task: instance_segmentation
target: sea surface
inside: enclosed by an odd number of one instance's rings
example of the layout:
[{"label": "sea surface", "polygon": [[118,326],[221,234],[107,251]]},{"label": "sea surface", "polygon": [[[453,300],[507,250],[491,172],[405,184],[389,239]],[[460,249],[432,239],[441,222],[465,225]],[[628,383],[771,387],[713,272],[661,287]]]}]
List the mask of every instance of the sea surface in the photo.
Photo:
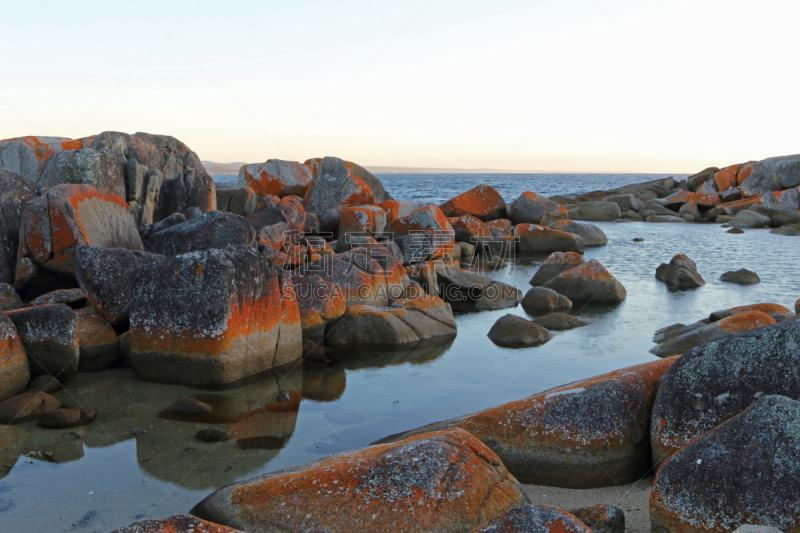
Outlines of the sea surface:
[{"label": "sea surface", "polygon": [[[68,404],[97,410],[97,423],[72,430],[42,430],[31,424],[0,427],[0,531],[106,532],[145,518],[159,518],[186,512],[207,495],[226,484],[338,452],[362,447],[384,436],[491,407],[559,385],[655,359],[649,352],[653,331],[669,324],[694,322],[719,309],[760,302],[775,302],[791,308],[800,294],[800,278],[796,274],[800,251],[793,238],[770,234],[768,230],[749,230],[737,236],[716,225],[628,223],[596,223],[610,238],[607,247],[588,248],[584,257],[598,259],[627,289],[629,299],[618,305],[577,306],[570,312],[590,322],[589,326],[556,334],[551,342],[536,348],[510,349],[496,347],[486,336],[493,323],[507,312],[526,317],[523,308],[457,315],[458,335],[450,341],[406,350],[353,353],[332,364],[306,360],[278,375],[267,374],[237,389],[208,392],[185,387],[137,382],[129,368],[81,375],[55,395]],[[442,202],[480,182],[493,184],[509,200],[525,189],[548,194],[584,192],[655,178],[651,175],[548,175],[464,176],[382,175],[388,191],[396,197]],[[707,284],[695,291],[673,292],[654,279],[656,266],[683,252],[695,261]],[[541,257],[517,257],[491,276],[526,291]],[[214,406],[214,417],[176,420],[164,411],[178,396],[193,396]],[[721,273],[746,267],[759,273],[762,283],[743,287],[719,282]],[[200,429],[223,428],[235,438],[221,443],[202,443],[193,437]]]}]

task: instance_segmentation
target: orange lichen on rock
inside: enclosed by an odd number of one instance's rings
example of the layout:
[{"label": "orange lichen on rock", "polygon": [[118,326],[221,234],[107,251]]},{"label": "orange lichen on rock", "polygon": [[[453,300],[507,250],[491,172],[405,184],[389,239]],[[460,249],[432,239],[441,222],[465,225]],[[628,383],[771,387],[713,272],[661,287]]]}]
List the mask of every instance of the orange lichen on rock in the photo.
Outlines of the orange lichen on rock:
[{"label": "orange lichen on rock", "polygon": [[241,167],[239,175],[239,187],[250,186],[258,195],[263,196],[271,195],[281,197],[291,195],[304,196],[313,177],[312,170],[310,166],[296,162],[271,159],[262,164],[245,165]]},{"label": "orange lichen on rock", "polygon": [[241,531],[212,523],[187,515],[182,515],[159,520],[151,520],[138,522],[127,527],[117,529],[111,533],[224,533],[242,533]]},{"label": "orange lichen on rock", "polygon": [[423,295],[411,298],[405,298],[397,300],[392,305],[397,306],[422,310],[437,309],[445,305],[444,301],[436,295]]},{"label": "orange lichen on rock", "polygon": [[733,165],[723,169],[715,174],[714,179],[717,185],[717,188],[720,193],[725,191],[740,184],[737,178],[741,165]]},{"label": "orange lichen on rock", "polygon": [[349,206],[342,209],[339,225],[339,235],[347,233],[368,236],[381,235],[386,227],[387,219],[386,211],[382,207],[371,205],[363,205],[361,206]]},{"label": "orange lichen on rock", "polygon": [[531,532],[540,533],[593,533],[590,528],[574,515],[556,507],[547,505],[531,505],[527,506],[521,506],[502,513],[489,522],[474,530],[470,533],[527,533]]},{"label": "orange lichen on rock", "polygon": [[588,279],[600,281],[611,281],[615,279],[613,277],[609,272],[599,261],[592,259],[594,260],[586,261],[577,266],[562,273],[560,277],[567,278],[571,278]]},{"label": "orange lichen on rock", "polygon": [[795,315],[788,309],[775,303],[758,303],[714,312],[709,317],[713,322],[744,313],[748,313],[757,311],[768,315],[777,321],[783,321]]},{"label": "orange lichen on rock", "polygon": [[506,206],[505,202],[497,190],[490,186],[481,184],[441,205],[441,209],[446,216],[451,217],[461,217],[464,215],[472,215],[483,221],[496,219],[505,214]]},{"label": "orange lichen on rock", "polygon": [[26,388],[30,379],[30,372],[26,353],[22,345],[20,338],[14,325],[5,313],[0,312],[0,400],[13,396]]},{"label": "orange lichen on rock", "polygon": [[234,484],[217,491],[192,510],[193,515],[249,531],[270,531],[277,528],[284,531],[325,531],[329,533],[352,532],[355,524],[363,533],[395,533],[415,531],[436,531],[442,533],[454,533],[468,531],[497,515],[526,501],[516,482],[493,452],[467,432],[457,428],[413,437],[398,443],[370,447],[362,450],[343,453],[277,473]]},{"label": "orange lichen on rock", "polygon": [[719,328],[728,332],[732,333],[744,331],[764,326],[775,324],[776,320],[765,313],[757,310],[743,312],[721,320],[719,322]]},{"label": "orange lichen on rock", "polygon": [[706,194],[698,192],[692,192],[686,191],[671,195],[667,198],[668,204],[680,204],[692,202],[696,202],[697,205],[702,206],[711,207],[719,205],[721,201],[718,195],[714,194]]},{"label": "orange lichen on rock", "polygon": [[742,166],[739,171],[737,175],[737,181],[736,185],[739,186],[748,178],[751,176],[753,169],[753,163],[749,163]]}]

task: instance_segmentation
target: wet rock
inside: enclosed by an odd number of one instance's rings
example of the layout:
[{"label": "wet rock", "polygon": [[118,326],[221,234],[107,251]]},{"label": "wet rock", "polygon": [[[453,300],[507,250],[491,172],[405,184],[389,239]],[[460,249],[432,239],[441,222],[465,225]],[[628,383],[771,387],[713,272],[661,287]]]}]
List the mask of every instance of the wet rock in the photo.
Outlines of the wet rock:
[{"label": "wet rock", "polygon": [[118,337],[112,325],[91,307],[75,311],[76,327],[78,335],[80,353],[79,362],[79,372],[96,372],[113,367],[119,359],[119,344]]},{"label": "wet rock", "polygon": [[567,209],[553,201],[529,191],[525,191],[510,206],[508,210],[509,217],[514,224],[524,223],[529,224],[546,225],[558,220],[567,218]]},{"label": "wet rock", "polygon": [[622,218],[621,211],[619,205],[613,202],[589,202],[587,203],[571,206],[567,213],[569,219],[573,220],[594,221],[614,221]]},{"label": "wet rock", "polygon": [[20,308],[25,306],[25,305],[13,286],[4,283],[0,283],[0,311],[6,311]]},{"label": "wet rock", "polygon": [[295,293],[298,300],[303,336],[306,337],[324,328],[327,324],[340,317],[345,313],[346,303],[344,292],[331,282],[313,274],[294,277]]},{"label": "wet rock", "polygon": [[475,414],[437,423],[415,430],[386,438],[378,442],[392,442],[408,436],[455,426],[467,429],[496,453],[514,476],[523,483],[581,489],[626,484],[640,479],[651,467],[648,428],[652,406],[661,377],[674,361],[673,357],[613,372],[546,391],[530,397]]},{"label": "wet rock", "polygon": [[[88,245],[109,248],[121,248],[142,251],[143,246],[130,208],[121,197],[110,192],[90,185],[59,185],[48,190],[45,195],[29,201],[25,207],[20,235],[20,259],[29,258],[46,269],[61,273],[73,274],[73,253],[78,247]],[[17,287],[28,281],[21,277],[19,267],[16,277]]]},{"label": "wet rock", "polygon": [[60,379],[74,379],[77,375],[79,360],[79,342],[77,332],[77,321],[74,311],[65,304],[48,304],[6,312],[6,316],[13,322],[28,358],[32,375],[48,374]]},{"label": "wet rock", "polygon": [[681,217],[676,216],[672,215],[651,215],[646,217],[646,222],[653,223],[684,223],[687,221]]},{"label": "wet rock", "polygon": [[543,285],[543,287],[551,289],[567,297],[572,301],[607,302],[620,302],[626,299],[627,293],[622,284],[612,276],[604,266],[596,260],[592,259],[563,272]]},{"label": "wet rock", "polygon": [[783,396],[768,395],[760,398],[742,413],[711,429],[675,454],[658,472],[650,498],[650,517],[653,532],[727,532],[747,524],[772,526],[784,531],[795,531],[800,523],[796,510],[796,495],[800,488],[800,471],[796,459],[800,451],[796,428],[800,425],[800,403]]},{"label": "wet rock", "polygon": [[58,379],[48,375],[43,375],[35,378],[28,387],[28,391],[33,392],[42,392],[49,393],[56,392],[62,389],[62,387]]},{"label": "wet rock", "polygon": [[499,346],[508,347],[524,347],[537,346],[545,343],[552,339],[553,335],[544,328],[531,321],[519,316],[508,314],[497,320],[490,330],[488,334],[489,339]]},{"label": "wet rock", "polygon": [[726,337],[734,333],[771,325],[777,322],[772,317],[758,310],[749,310],[709,324],[703,324],[698,327],[689,329],[685,332],[670,338],[652,349],[649,352],[659,357],[667,357],[684,353],[694,347]]},{"label": "wet rock", "polygon": [[209,443],[223,442],[230,439],[230,435],[227,431],[216,429],[205,429],[198,431],[195,435],[195,439],[196,439],[202,442]]},{"label": "wet rock", "polygon": [[182,396],[172,402],[168,408],[170,412],[180,417],[189,417],[201,414],[211,413],[213,409],[211,405],[190,397]]},{"label": "wet rock", "polygon": [[76,427],[82,425],[81,416],[81,410],[74,408],[61,408],[42,412],[38,418],[38,426],[47,429],[64,429]]},{"label": "wet rock", "polygon": [[8,398],[20,392],[26,388],[30,379],[29,363],[19,335],[13,323],[4,312],[0,312],[0,400]]},{"label": "wet rock", "polygon": [[129,526],[117,529],[111,533],[242,533],[241,531],[208,522],[189,515],[180,515],[164,519],[158,520],[148,520],[135,523]]},{"label": "wet rock", "polygon": [[343,160],[332,157],[326,157],[320,161],[313,179],[308,188],[303,201],[306,211],[318,217],[321,231],[332,231],[338,229],[342,208],[350,206],[355,206],[379,203],[387,199],[376,199],[369,184],[362,179],[365,175],[353,171],[354,167],[350,166]]},{"label": "wet rock", "polygon": [[66,304],[75,310],[85,306],[87,298],[87,293],[81,289],[63,289],[45,294],[30,301],[28,305],[31,306],[60,303]]},{"label": "wet rock", "polygon": [[[39,196],[40,190],[35,184],[19,174],[0,169],[0,283],[11,283],[14,279],[16,268],[20,229],[23,210],[27,202]],[[0,167],[3,166],[2,156],[0,156]],[[4,143],[0,142],[0,154]]]},{"label": "wet rock", "polygon": [[60,401],[46,393],[40,392],[34,393],[23,393],[12,397],[0,402],[0,424],[17,424],[26,422],[37,419],[44,412],[59,408],[62,404]]},{"label": "wet rock", "polygon": [[[528,500],[495,454],[466,431],[455,429],[411,438],[402,442],[347,452],[234,484],[215,492],[192,510],[192,514],[219,523],[251,531],[280,529],[288,533],[322,529],[331,533],[348,533],[356,522],[364,532],[386,533],[424,530],[444,533],[468,531],[500,513],[524,503]],[[319,494],[324,494],[324,504],[320,504]]]},{"label": "wet rock", "polygon": [[733,283],[741,285],[748,285],[760,283],[760,278],[756,273],[746,269],[741,269],[736,271],[730,271],[723,274],[720,278],[721,281],[729,283]]},{"label": "wet rock", "polygon": [[709,320],[713,322],[721,320],[739,314],[754,311],[760,311],[770,316],[778,322],[784,321],[794,317],[794,314],[788,309],[779,305],[771,303],[759,303],[712,312],[709,316]]},{"label": "wet rock", "polygon": [[729,223],[731,226],[741,228],[760,228],[769,226],[771,223],[770,217],[747,210],[742,210],[737,213]]},{"label": "wet rock", "polygon": [[577,252],[557,252],[548,256],[529,282],[533,286],[539,286],[543,285],[560,274],[583,263],[582,257]]},{"label": "wet rock", "polygon": [[385,210],[377,206],[371,205],[366,206],[348,207],[343,208],[341,214],[339,228],[339,235],[350,234],[366,236],[374,236],[383,234],[387,222]]},{"label": "wet rock", "polygon": [[797,347],[800,343],[800,321],[794,319],[773,325],[733,334],[722,339],[705,344],[686,352],[664,376],[654,406],[651,427],[651,437],[654,465],[658,465],[699,436],[744,410],[760,396],[766,394],[778,394],[800,399],[800,382],[784,377],[800,373],[800,361],[797,357]]},{"label": "wet rock", "polygon": [[502,513],[485,524],[475,529],[470,533],[549,533],[553,532],[566,533],[593,533],[591,529],[572,514],[553,506],[545,505],[524,505]]},{"label": "wet rock", "polygon": [[441,209],[445,216],[450,217],[461,217],[465,215],[471,215],[484,222],[497,219],[505,215],[506,211],[506,204],[502,197],[497,190],[487,185],[481,184],[441,205]]},{"label": "wet rock", "polygon": [[569,511],[570,513],[583,523],[595,533],[625,533],[625,516],[623,510],[615,505],[605,504],[601,504],[581,508]]},{"label": "wet rock", "polygon": [[771,230],[770,233],[785,236],[800,236],[800,232],[796,229],[791,227],[786,226],[777,228]]},{"label": "wet rock", "polygon": [[678,254],[672,258],[669,264],[663,264],[658,267],[656,271],[656,279],[663,282],[673,289],[678,290],[685,290],[694,289],[704,285],[705,282],[697,270],[696,264],[684,254]]},{"label": "wet rock", "polygon": [[608,243],[608,239],[604,232],[599,227],[589,224],[585,224],[566,219],[554,222],[547,226],[551,229],[567,232],[575,235],[581,238],[585,247],[603,246]]},{"label": "wet rock", "polygon": [[189,253],[137,267],[132,276],[133,297],[130,314],[131,366],[139,379],[190,385],[206,385],[230,383],[299,357],[302,352],[299,310],[289,277],[279,275],[278,269],[247,246]]},{"label": "wet rock", "polygon": [[571,308],[573,304],[571,300],[551,289],[540,287],[533,287],[525,295],[522,301],[522,307],[528,312],[532,314],[547,312],[557,309],[567,309]]},{"label": "wet rock", "polygon": [[455,268],[447,268],[438,272],[439,292],[442,299],[446,302],[450,303],[458,310],[485,310],[509,308],[517,306],[522,298],[522,292],[507,284],[495,281],[488,277],[473,272]]},{"label": "wet rock", "polygon": [[564,313],[550,313],[545,316],[534,319],[534,322],[548,330],[555,331],[563,331],[585,326],[589,325],[589,322],[580,319],[572,315]]},{"label": "wet rock", "polygon": [[731,229],[726,232],[726,233],[731,234],[742,234],[746,232],[740,228],[731,228]]},{"label": "wet rock", "polygon": [[148,239],[148,243],[159,253],[166,256],[174,256],[190,252],[225,248],[229,246],[252,245],[255,239],[255,231],[249,222],[243,217],[229,213],[213,211],[186,222],[173,226],[151,235]]},{"label": "wet rock", "polygon": [[582,238],[574,234],[548,228],[532,224],[518,224],[514,229],[514,236],[517,240],[516,250],[519,254],[532,253],[536,253],[549,254],[555,252],[572,252],[583,253],[584,247]]},{"label": "wet rock", "polygon": [[415,298],[395,301],[391,307],[349,306],[342,317],[326,329],[325,342],[327,346],[390,345],[408,344],[443,336],[454,336],[457,332],[456,324],[449,306],[437,297],[428,295]]},{"label": "wet rock", "polygon": [[272,195],[280,198],[291,195],[302,197],[304,196],[313,178],[311,168],[307,165],[292,161],[286,161],[275,159],[270,159],[263,163],[244,165],[239,170],[238,187],[250,187],[260,196]]},{"label": "wet rock", "polygon": [[62,184],[86,184],[107,190],[123,198],[126,196],[126,184],[123,166],[125,162],[125,158],[122,154],[107,150],[97,150],[90,148],[85,149],[67,150],[53,154],[44,165],[38,184],[45,187],[52,187]]},{"label": "wet rock", "polygon": [[134,270],[140,265],[165,260],[164,256],[116,248],[105,248],[90,246],[79,247],[74,256],[74,265],[77,281],[87,295],[89,302],[102,316],[113,324],[122,327],[127,326],[129,315],[129,306],[132,298],[130,278]]}]

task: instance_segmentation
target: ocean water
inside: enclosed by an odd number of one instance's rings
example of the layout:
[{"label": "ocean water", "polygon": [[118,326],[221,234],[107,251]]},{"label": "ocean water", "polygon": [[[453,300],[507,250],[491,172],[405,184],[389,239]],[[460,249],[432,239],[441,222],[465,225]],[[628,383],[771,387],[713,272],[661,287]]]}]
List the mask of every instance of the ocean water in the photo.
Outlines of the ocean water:
[{"label": "ocean water", "polygon": [[[610,238],[607,246],[587,249],[585,257],[600,260],[627,289],[629,299],[618,305],[575,306],[570,312],[590,322],[587,327],[556,333],[552,341],[536,348],[512,349],[496,347],[486,336],[493,323],[506,313],[527,316],[523,308],[457,315],[458,335],[450,341],[407,350],[353,353],[334,364],[304,361],[278,375],[267,374],[237,389],[211,392],[184,387],[137,382],[129,368],[81,375],[55,395],[67,404],[96,409],[98,422],[75,430],[42,430],[33,423],[0,427],[0,531],[106,532],[138,520],[188,512],[199,500],[226,484],[345,450],[363,447],[381,437],[512,401],[555,386],[655,359],[650,353],[652,332],[665,325],[694,322],[719,309],[761,302],[775,302],[791,308],[800,294],[800,279],[796,274],[800,251],[793,238],[769,234],[768,230],[751,230],[736,236],[715,225],[624,223],[596,223]],[[418,183],[429,176],[385,178],[392,195],[439,202],[467,189],[473,177],[433,178],[416,193],[399,185]],[[679,252],[695,260],[707,284],[695,291],[675,292],[655,280],[655,268]],[[541,257],[517,257],[491,276],[526,291]],[[215,417],[178,420],[163,411],[179,396],[192,396],[215,406]],[[555,175],[537,189],[559,194],[606,188],[618,183]],[[759,273],[762,283],[743,287],[719,282],[721,273],[746,267]],[[211,445],[193,438],[200,429],[225,429],[235,438]],[[530,187],[525,184],[497,182],[509,197]],[[288,393],[289,401],[277,401],[280,391]]]}]

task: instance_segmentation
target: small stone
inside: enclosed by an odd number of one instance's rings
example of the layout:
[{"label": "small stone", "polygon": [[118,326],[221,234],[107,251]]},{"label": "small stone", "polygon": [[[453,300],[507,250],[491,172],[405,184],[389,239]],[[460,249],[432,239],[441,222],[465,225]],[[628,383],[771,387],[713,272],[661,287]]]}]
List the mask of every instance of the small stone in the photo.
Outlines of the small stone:
[{"label": "small stone", "polygon": [[760,278],[756,273],[746,269],[741,269],[736,271],[730,271],[723,274],[720,278],[721,281],[729,283],[733,283],[741,285],[748,285],[760,283]]},{"label": "small stone", "polygon": [[547,330],[535,323],[524,318],[511,314],[507,314],[499,319],[492,327],[488,334],[489,339],[497,345],[505,347],[527,347],[540,345],[545,343],[552,339],[553,335]]},{"label": "small stone", "polygon": [[40,393],[23,393],[0,402],[0,424],[17,424],[37,419],[44,412],[56,409],[62,405],[60,401],[48,394],[39,392]]},{"label": "small stone", "polygon": [[730,229],[725,233],[732,234],[742,234],[746,232],[742,229],[737,227],[735,227]]},{"label": "small stone", "polygon": [[63,408],[44,412],[39,416],[38,423],[39,427],[49,429],[66,429],[82,425],[81,416],[81,410],[73,408]]},{"label": "small stone", "polygon": [[198,400],[185,396],[181,396],[174,401],[168,408],[173,414],[187,416],[211,413],[212,411],[212,406]]},{"label": "small stone", "polygon": [[224,430],[216,429],[205,429],[198,431],[195,435],[195,439],[205,443],[210,443],[221,442],[226,441],[230,439],[230,434]]},{"label": "small stone", "polygon": [[533,313],[558,309],[568,309],[572,307],[573,303],[569,298],[560,294],[554,290],[541,287],[534,287],[527,292],[522,301],[522,307],[528,312]]},{"label": "small stone", "polygon": [[584,507],[569,512],[581,521],[595,533],[625,533],[625,516],[623,510],[615,505],[604,504]]},{"label": "small stone", "polygon": [[80,409],[80,416],[81,422],[85,425],[87,425],[95,421],[96,421],[97,417],[96,412],[91,409]]},{"label": "small stone", "polygon": [[39,392],[50,393],[58,391],[62,389],[60,382],[54,377],[47,375],[43,375],[35,378],[29,385],[28,390],[32,392]]},{"label": "small stone", "polygon": [[638,237],[633,239],[633,242],[644,242],[644,239],[642,238],[638,238]]}]

